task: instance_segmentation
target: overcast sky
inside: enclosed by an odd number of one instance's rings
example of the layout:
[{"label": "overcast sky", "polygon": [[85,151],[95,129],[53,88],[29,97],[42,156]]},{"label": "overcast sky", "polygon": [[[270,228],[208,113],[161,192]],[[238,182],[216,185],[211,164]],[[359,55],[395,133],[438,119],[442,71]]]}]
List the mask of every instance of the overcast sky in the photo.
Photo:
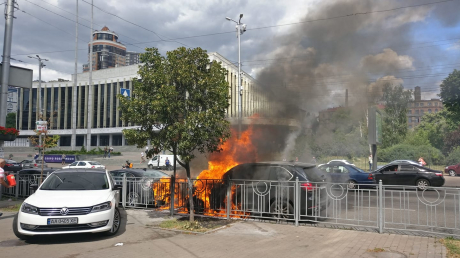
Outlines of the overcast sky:
[{"label": "overcast sky", "polygon": [[[241,1],[189,0],[164,1],[136,0],[94,0],[94,30],[100,30],[104,25],[119,35],[119,41],[127,46],[127,50],[142,52],[145,47],[157,47],[163,53],[181,46],[205,48],[208,52],[218,52],[231,61],[237,62],[237,42],[234,23],[227,21],[226,16],[236,19],[240,13],[244,14],[242,21],[247,24],[248,31],[242,36],[242,53],[243,69],[259,80],[283,83],[288,88],[298,88],[314,79],[314,87],[326,87],[331,94],[346,88],[359,77],[359,83],[377,84],[373,81],[386,80],[395,83],[401,83],[410,90],[419,84],[426,97],[435,97],[440,83],[453,69],[460,66],[460,32],[459,19],[460,1],[422,0],[358,0],[326,1],[290,0],[284,1],[264,0]],[[38,54],[43,58],[49,59],[42,73],[42,79],[46,81],[61,78],[69,79],[74,70],[75,26],[76,0],[17,0],[19,8],[15,13],[12,54],[12,64],[34,69],[34,79],[38,78],[37,61],[27,57]],[[87,45],[90,38],[90,19],[91,15],[90,0],[79,0],[79,33],[78,72],[82,72],[82,65],[88,61]],[[318,74],[323,79],[327,74],[329,80],[318,85]],[[178,42],[172,42],[167,40],[176,38]],[[4,27],[4,19],[0,26]]]}]

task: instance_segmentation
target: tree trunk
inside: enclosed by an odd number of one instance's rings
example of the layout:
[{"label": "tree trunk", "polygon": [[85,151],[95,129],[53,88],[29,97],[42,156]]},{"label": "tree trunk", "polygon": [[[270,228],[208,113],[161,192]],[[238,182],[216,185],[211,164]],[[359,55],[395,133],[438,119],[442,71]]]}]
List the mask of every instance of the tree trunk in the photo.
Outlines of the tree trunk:
[{"label": "tree trunk", "polygon": [[174,170],[172,178],[171,176],[170,187],[170,196],[171,194],[170,201],[170,214],[171,218],[174,214],[175,198],[175,189],[176,171],[176,162],[177,158],[176,157],[177,153],[177,149],[175,145],[173,148],[174,160]]},{"label": "tree trunk", "polygon": [[192,188],[193,186],[190,175],[190,167],[189,162],[187,162],[185,167],[187,175],[188,189],[189,203],[190,209],[189,207],[190,217],[190,222],[194,222],[194,210],[193,193]]}]

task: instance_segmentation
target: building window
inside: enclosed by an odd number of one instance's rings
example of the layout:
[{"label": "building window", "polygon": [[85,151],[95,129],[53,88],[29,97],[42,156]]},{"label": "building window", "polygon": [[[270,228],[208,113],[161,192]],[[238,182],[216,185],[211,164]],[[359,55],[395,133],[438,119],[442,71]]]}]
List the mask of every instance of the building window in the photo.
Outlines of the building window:
[{"label": "building window", "polygon": [[428,109],[428,113],[432,113],[432,110],[430,109]]},{"label": "building window", "polygon": [[412,110],[408,110],[408,114],[412,114]]},{"label": "building window", "polygon": [[424,114],[424,110],[420,110],[420,115],[423,115]]},{"label": "building window", "polygon": [[420,103],[420,106],[424,106],[424,103]]},{"label": "building window", "polygon": [[419,105],[419,103],[415,103],[415,106],[418,107]]},{"label": "building window", "polygon": [[438,111],[438,109],[435,109],[435,113],[439,112]]},{"label": "building window", "polygon": [[438,102],[435,102],[435,106],[438,106]]},{"label": "building window", "polygon": [[430,102],[429,101],[428,106],[431,106],[433,104]]},{"label": "building window", "polygon": [[419,109],[415,110],[415,114],[419,114],[419,110],[417,110]]}]

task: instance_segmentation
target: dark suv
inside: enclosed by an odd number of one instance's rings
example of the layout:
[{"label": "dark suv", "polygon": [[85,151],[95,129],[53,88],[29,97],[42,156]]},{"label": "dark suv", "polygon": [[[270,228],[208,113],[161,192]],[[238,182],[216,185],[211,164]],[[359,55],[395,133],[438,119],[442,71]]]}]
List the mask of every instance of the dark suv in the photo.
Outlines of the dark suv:
[{"label": "dark suv", "polygon": [[327,205],[327,193],[323,184],[314,184],[325,182],[326,177],[315,165],[306,163],[274,162],[262,162],[260,163],[250,163],[238,165],[231,169],[223,175],[221,183],[215,185],[211,191],[210,202],[210,208],[215,210],[225,208],[225,198],[229,181],[233,184],[232,195],[233,209],[243,210],[252,214],[261,214],[265,213],[278,214],[283,213],[292,215],[294,213],[295,191],[295,182],[297,177],[299,179],[300,189],[300,215],[308,215],[312,214],[314,209],[324,210]]}]

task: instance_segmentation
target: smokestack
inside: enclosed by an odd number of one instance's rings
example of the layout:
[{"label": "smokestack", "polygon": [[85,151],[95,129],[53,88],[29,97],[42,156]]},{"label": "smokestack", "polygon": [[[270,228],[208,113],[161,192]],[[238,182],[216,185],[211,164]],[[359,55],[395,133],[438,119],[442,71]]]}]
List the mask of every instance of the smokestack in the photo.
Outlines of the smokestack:
[{"label": "smokestack", "polygon": [[415,101],[421,101],[421,88],[418,86],[416,86],[414,90],[414,97]]},{"label": "smokestack", "polygon": [[345,107],[348,107],[348,89],[346,89],[345,96]]}]

